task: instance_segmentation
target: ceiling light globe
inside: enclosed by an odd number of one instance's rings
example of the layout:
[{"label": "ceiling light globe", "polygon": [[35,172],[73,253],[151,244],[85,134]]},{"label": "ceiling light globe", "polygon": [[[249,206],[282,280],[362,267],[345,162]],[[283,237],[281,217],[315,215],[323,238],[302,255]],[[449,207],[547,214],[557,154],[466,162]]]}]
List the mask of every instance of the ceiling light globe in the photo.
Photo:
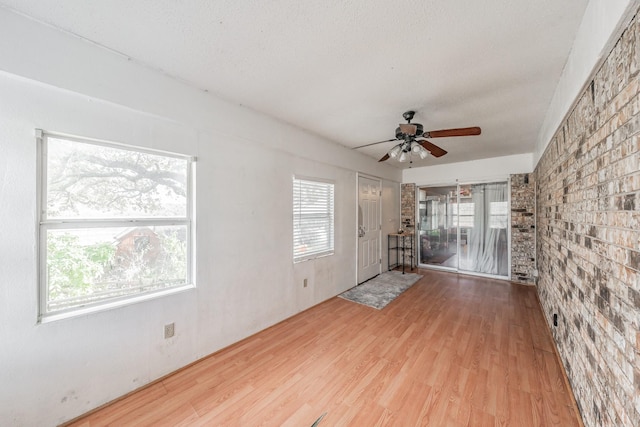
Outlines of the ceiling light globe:
[{"label": "ceiling light globe", "polygon": [[398,156],[402,151],[400,145],[397,145],[391,149],[388,153],[389,157],[393,158],[397,158]]}]

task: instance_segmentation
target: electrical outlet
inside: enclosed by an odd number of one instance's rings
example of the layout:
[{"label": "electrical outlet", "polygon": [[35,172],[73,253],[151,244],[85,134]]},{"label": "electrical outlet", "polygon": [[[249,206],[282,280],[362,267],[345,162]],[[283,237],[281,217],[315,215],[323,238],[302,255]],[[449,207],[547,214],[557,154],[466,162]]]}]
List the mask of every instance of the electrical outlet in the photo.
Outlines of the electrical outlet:
[{"label": "electrical outlet", "polygon": [[303,281],[303,287],[305,287],[306,289],[308,282],[307,284],[307,279],[306,277]]},{"label": "electrical outlet", "polygon": [[167,339],[173,337],[175,333],[175,323],[171,323],[164,326],[164,338]]}]

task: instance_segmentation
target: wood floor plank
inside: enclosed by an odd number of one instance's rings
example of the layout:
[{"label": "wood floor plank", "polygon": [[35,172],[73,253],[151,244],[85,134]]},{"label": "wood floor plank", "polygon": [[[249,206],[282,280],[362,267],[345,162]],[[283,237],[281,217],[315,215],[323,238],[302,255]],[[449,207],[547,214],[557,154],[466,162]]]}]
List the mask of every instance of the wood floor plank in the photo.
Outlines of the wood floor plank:
[{"label": "wood floor plank", "polygon": [[166,396],[167,392],[162,383],[155,383],[137,392],[115,402],[109,405],[102,410],[94,413],[90,419],[90,424],[81,424],[85,427],[92,425],[109,425],[113,423],[124,414],[127,416],[138,408],[143,408],[147,405],[158,401]]},{"label": "wood floor plank", "polygon": [[249,426],[311,425],[322,413],[327,413],[321,424],[328,426],[426,426],[581,426],[541,311],[534,288],[496,280],[421,270],[422,279],[384,309],[377,310],[338,298],[334,298],[208,357],[152,385],[68,425],[88,427],[114,425]]}]

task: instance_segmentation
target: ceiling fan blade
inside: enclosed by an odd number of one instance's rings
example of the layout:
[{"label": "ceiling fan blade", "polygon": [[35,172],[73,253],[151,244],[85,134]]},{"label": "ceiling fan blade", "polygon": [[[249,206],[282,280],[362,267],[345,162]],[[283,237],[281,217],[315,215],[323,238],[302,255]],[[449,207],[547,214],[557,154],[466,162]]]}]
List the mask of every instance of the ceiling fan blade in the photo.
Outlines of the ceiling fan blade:
[{"label": "ceiling fan blade", "polygon": [[427,150],[435,157],[440,157],[448,153],[447,152],[447,151],[430,142],[426,140],[422,140],[418,141],[415,141],[424,147]]},{"label": "ceiling fan blade", "polygon": [[400,124],[399,127],[402,133],[406,134],[407,135],[416,135],[417,130],[417,126],[413,124]]},{"label": "ceiling fan blade", "polygon": [[445,137],[464,136],[481,135],[481,127],[469,127],[467,128],[461,128],[440,130],[424,132],[424,137],[434,138]]},{"label": "ceiling fan blade", "polygon": [[395,141],[398,140],[395,138],[387,140],[371,143],[355,147],[351,148],[353,149],[357,149],[366,147],[378,144]]},{"label": "ceiling fan blade", "polygon": [[390,158],[389,154],[385,154],[378,162],[382,162],[385,161]]}]

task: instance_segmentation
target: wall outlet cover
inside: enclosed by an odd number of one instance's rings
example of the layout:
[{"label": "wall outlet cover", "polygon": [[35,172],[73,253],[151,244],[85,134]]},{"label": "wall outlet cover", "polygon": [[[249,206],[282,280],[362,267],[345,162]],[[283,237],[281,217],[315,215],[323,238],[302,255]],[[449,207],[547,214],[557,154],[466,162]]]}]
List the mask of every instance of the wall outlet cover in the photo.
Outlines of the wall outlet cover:
[{"label": "wall outlet cover", "polygon": [[171,323],[164,326],[164,337],[165,339],[173,337],[175,334],[175,323]]}]

